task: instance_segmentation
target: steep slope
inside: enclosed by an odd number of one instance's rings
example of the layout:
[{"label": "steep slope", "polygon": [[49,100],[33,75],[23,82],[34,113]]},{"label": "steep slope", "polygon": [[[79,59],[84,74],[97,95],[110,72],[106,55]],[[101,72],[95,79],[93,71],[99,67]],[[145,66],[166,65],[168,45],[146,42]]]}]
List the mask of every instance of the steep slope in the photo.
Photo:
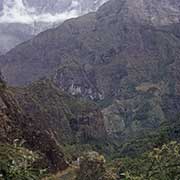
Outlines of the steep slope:
[{"label": "steep slope", "polygon": [[[48,167],[50,171],[64,170],[68,165],[65,156],[63,152],[65,147],[69,145],[79,145],[79,146],[93,142],[99,142],[106,139],[106,133],[103,118],[101,112],[95,103],[81,99],[73,97],[61,91],[49,80],[42,80],[32,84],[25,88],[7,88],[5,83],[1,74],[0,75],[0,143],[9,143],[11,144],[15,141],[25,141],[24,145],[31,150],[40,152],[43,158],[40,164],[44,169]],[[73,155],[68,152],[65,152],[67,157]]]},{"label": "steep slope", "polygon": [[96,140],[105,139],[106,134],[103,121],[102,114],[96,104],[90,101],[86,101],[82,99],[76,98],[71,96],[57,88],[50,80],[43,80],[36,82],[25,88],[17,88],[13,90],[18,101],[23,110],[32,117],[36,119],[36,124],[40,126],[43,130],[48,132],[53,137],[61,144],[72,143],[84,142],[88,143],[92,140]]},{"label": "steep slope", "polygon": [[[175,64],[179,54],[178,49],[179,42],[178,33],[179,28],[178,21],[179,12],[177,8],[173,11],[172,7],[168,4],[163,5],[159,1],[155,3],[152,1],[144,1],[137,3],[125,0],[127,1],[113,1],[106,4],[95,14],[90,14],[77,19],[68,21],[58,28],[42,33],[32,40],[19,46],[10,52],[4,57],[6,62],[3,71],[9,83],[16,84],[23,84],[43,76],[54,71],[59,66],[60,66],[66,62],[70,65],[73,60],[81,65],[89,65],[88,69],[93,69],[96,76],[99,79],[106,76],[109,77],[112,70],[117,77],[118,75],[117,80],[126,79],[128,80],[131,74],[135,75],[134,80],[138,78],[142,81],[146,81],[154,76],[161,75],[161,71],[160,68],[168,71],[170,68],[169,64]],[[107,95],[109,90],[105,90],[108,92],[103,92],[103,86],[106,82],[96,83],[101,93]],[[109,72],[104,72],[104,76],[101,73],[98,74],[96,69],[103,71],[106,67],[110,68]],[[109,84],[114,81],[107,79]],[[151,12],[154,7],[157,12]],[[142,14],[143,20],[139,16],[140,12]],[[26,72],[24,78],[20,75]],[[116,79],[111,73],[112,78]],[[165,9],[166,5],[169,9]],[[15,72],[14,64],[16,68]],[[113,92],[117,94],[119,92]]]},{"label": "steep slope", "polygon": [[1,63],[4,74],[10,84],[15,85],[23,85],[45,76],[51,76],[54,82],[61,89],[74,95],[78,95],[95,100],[99,101],[102,106],[106,124],[106,128],[110,135],[124,137],[132,136],[156,129],[164,122],[173,119],[180,110],[180,105],[178,100],[180,95],[179,67],[180,51],[180,29],[179,18],[180,14],[179,5],[179,1],[161,0],[162,1],[144,0],[111,0],[100,8],[97,13],[91,13],[76,19],[68,20],[56,29],[49,30],[40,34],[32,40],[17,47],[2,57]]},{"label": "steep slope", "polygon": [[25,146],[30,149],[35,151],[39,151],[42,155],[43,156],[43,160],[41,163],[42,167],[48,167],[50,171],[51,170],[55,171],[64,169],[68,166],[65,160],[64,155],[60,149],[59,145],[56,143],[55,139],[51,137],[51,135],[46,132],[37,124],[35,120],[25,115],[25,114],[15,99],[14,95],[13,94],[10,90],[6,88],[4,83],[1,78],[0,81],[0,143],[12,143],[17,140],[22,141],[20,140],[25,140]]}]

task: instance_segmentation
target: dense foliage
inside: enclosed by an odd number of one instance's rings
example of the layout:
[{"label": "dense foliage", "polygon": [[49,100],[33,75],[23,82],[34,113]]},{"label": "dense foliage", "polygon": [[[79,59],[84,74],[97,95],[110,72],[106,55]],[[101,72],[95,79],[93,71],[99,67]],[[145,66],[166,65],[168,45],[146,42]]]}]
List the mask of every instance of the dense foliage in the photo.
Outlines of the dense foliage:
[{"label": "dense foliage", "polygon": [[42,175],[43,175],[45,171],[43,170],[39,170],[35,168],[34,167],[35,162],[40,158],[38,154],[34,153],[31,151],[25,148],[15,145],[0,144],[0,179],[3,180],[39,180]]},{"label": "dense foliage", "polygon": [[179,180],[180,178],[180,144],[179,144],[175,142],[171,142],[170,144],[164,145],[160,148],[154,148],[152,152],[144,154],[144,155],[139,158],[132,159],[128,159],[124,160],[123,164],[124,168],[128,171],[123,175],[125,175],[127,180]]},{"label": "dense foliage", "polygon": [[86,154],[80,159],[80,169],[77,176],[76,180],[116,180],[117,177],[115,173],[111,169],[107,169],[105,163],[106,162],[104,157],[96,152],[90,152]]}]

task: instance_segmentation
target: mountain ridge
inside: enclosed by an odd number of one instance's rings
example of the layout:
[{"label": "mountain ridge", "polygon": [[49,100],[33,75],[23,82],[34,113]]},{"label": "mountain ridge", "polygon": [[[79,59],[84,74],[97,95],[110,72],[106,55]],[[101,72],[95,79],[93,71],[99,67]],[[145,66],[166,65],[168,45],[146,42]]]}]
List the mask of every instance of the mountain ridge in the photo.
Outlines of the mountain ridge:
[{"label": "mountain ridge", "polygon": [[96,11],[106,0],[98,0],[94,1],[88,0],[84,1],[80,0],[67,0],[69,1],[60,0],[56,1],[56,0],[51,1],[47,0],[45,1],[23,0],[1,0],[0,3],[0,41],[3,42],[0,46],[0,51],[3,55],[5,53],[19,44],[30,39],[39,33],[47,29],[55,27],[62,23],[64,21],[68,19],[82,15],[92,11]]},{"label": "mountain ridge", "polygon": [[[2,69],[4,75],[9,83],[13,85],[25,85],[45,76],[50,76],[50,79],[62,90],[69,93],[74,96],[78,96],[89,99],[100,103],[105,121],[106,128],[111,136],[128,138],[130,136],[135,136],[146,131],[152,131],[158,128],[164,122],[171,120],[170,112],[177,116],[180,107],[178,102],[180,91],[179,70],[180,26],[178,18],[180,13],[179,8],[173,9],[178,3],[171,5],[171,1],[152,1],[142,0],[135,4],[128,0],[121,1],[113,0],[106,3],[95,13],[91,13],[78,18],[72,19],[65,22],[57,28],[49,30],[40,34],[28,42],[22,44],[1,57]],[[171,103],[174,108],[168,110],[168,103]],[[138,12],[146,14],[140,17]]]},{"label": "mountain ridge", "polygon": [[[56,170],[68,167],[67,161],[77,164],[83,152],[94,150],[107,155],[109,159],[113,158],[115,161],[120,158],[120,165],[118,164],[118,175],[125,171],[119,167],[128,161],[140,164],[141,159],[147,161],[147,170],[149,174],[149,158],[138,159],[139,155],[149,151],[155,147],[155,152],[164,152],[156,148],[173,140],[179,141],[180,83],[180,12],[179,0],[111,0],[100,7],[98,11],[80,17],[67,20],[59,26],[41,33],[0,57],[0,64],[7,83],[7,86],[0,74],[0,110],[0,132],[0,136],[6,137],[5,127],[8,127],[10,139],[21,137],[27,141],[27,147],[34,150],[39,150],[44,154],[49,168]],[[101,155],[96,157],[100,160],[105,161]],[[132,161],[129,157],[136,158]],[[166,150],[166,144],[162,148]],[[8,88],[8,84],[13,87]],[[73,177],[77,173],[73,172]],[[137,167],[133,164],[132,168]]]},{"label": "mountain ridge", "polygon": [[24,146],[34,151],[39,151],[43,157],[41,161],[41,165],[40,166],[44,168],[48,168],[51,171],[63,170],[64,169],[68,166],[65,160],[65,159],[64,155],[56,141],[47,132],[43,131],[41,127],[36,123],[34,119],[27,115],[22,109],[20,105],[16,99],[14,94],[10,89],[6,87],[4,82],[3,79],[0,83],[0,123],[1,121],[0,130],[0,138],[1,136],[0,143],[3,144],[12,144],[16,142],[14,141],[24,142]]}]

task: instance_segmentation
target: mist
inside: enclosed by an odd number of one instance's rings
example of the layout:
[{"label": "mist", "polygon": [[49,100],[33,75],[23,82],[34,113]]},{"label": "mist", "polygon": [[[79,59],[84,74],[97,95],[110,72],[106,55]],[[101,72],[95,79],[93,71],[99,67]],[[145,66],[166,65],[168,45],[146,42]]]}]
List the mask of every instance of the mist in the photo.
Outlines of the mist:
[{"label": "mist", "polygon": [[[31,7],[29,7],[27,3],[25,5],[23,1],[24,0],[5,0],[3,4],[3,9],[1,13],[0,22],[1,23],[16,23],[31,24],[35,22],[52,23],[65,21],[67,19],[77,17],[90,11],[91,11],[90,8],[87,8],[83,9],[82,6],[82,2],[84,1],[78,0],[72,0],[69,7],[63,11],[54,14],[47,12],[41,12],[43,13],[37,12],[37,10],[35,8]],[[103,0],[100,5],[106,1],[108,0]]]}]

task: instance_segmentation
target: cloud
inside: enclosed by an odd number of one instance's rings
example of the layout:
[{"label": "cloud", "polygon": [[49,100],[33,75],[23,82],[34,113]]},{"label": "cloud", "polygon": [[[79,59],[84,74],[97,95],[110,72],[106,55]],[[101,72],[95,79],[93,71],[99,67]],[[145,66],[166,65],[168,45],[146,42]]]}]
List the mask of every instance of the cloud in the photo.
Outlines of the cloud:
[{"label": "cloud", "polygon": [[[48,13],[44,13],[38,14],[40,13],[36,12],[35,8],[31,8],[26,5],[27,6],[24,5],[23,0],[4,0],[3,6],[3,10],[0,17],[0,23],[16,23],[31,24],[35,22],[50,23],[62,22],[66,20],[67,19],[77,17],[83,14],[87,13],[92,10],[91,8],[87,7],[82,7],[82,4],[86,1],[82,0],[73,0],[71,1],[71,5],[65,11],[58,13],[54,14]],[[108,0],[90,0],[90,1],[93,5],[93,2],[98,4],[98,2],[101,2],[98,6],[102,4]]]},{"label": "cloud", "polygon": [[79,7],[78,9],[79,3],[77,0],[72,1],[71,7],[68,8],[70,9],[60,13],[57,13],[53,15],[49,13],[46,13],[38,14],[35,9],[27,7],[24,5],[22,0],[5,0],[3,6],[2,16],[0,18],[0,23],[18,23],[31,24],[34,22],[39,22],[50,23],[61,22],[67,19],[79,16],[81,14]]}]

